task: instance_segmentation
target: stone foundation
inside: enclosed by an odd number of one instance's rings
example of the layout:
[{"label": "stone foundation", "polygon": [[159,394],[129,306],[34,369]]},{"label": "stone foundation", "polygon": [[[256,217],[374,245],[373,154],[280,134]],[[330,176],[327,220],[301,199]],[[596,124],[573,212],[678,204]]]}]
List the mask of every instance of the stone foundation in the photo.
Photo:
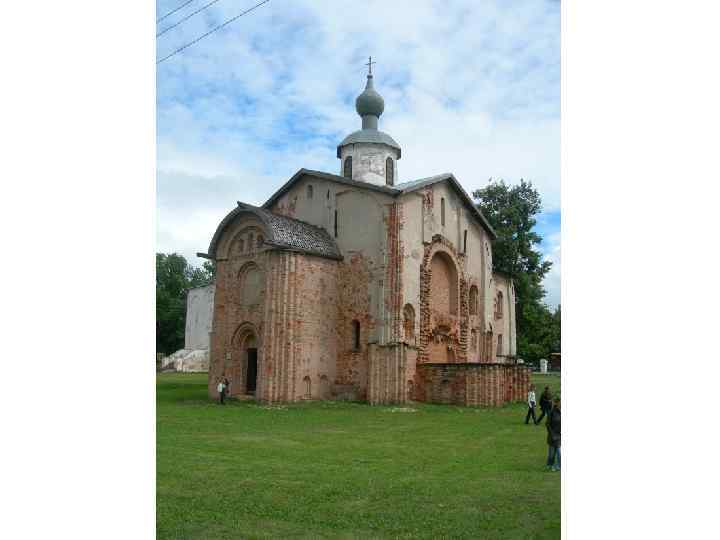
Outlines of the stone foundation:
[{"label": "stone foundation", "polygon": [[500,406],[510,402],[522,401],[526,399],[530,383],[530,368],[518,365],[479,363],[445,364],[427,363],[418,365],[416,369],[416,378],[418,382],[416,392],[417,399],[424,402],[470,406]]}]

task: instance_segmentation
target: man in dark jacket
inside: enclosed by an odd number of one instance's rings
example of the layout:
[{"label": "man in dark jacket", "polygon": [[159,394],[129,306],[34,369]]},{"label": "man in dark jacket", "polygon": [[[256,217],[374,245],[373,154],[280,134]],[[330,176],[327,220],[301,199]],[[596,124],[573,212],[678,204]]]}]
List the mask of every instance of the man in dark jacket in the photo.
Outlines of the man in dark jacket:
[{"label": "man in dark jacket", "polygon": [[548,385],[546,386],[540,398],[541,416],[537,419],[536,424],[538,424],[542,421],[545,416],[549,414],[552,408],[553,401],[552,400],[552,395]]},{"label": "man in dark jacket", "polygon": [[560,458],[561,454],[560,450],[561,442],[561,426],[560,399],[556,397],[554,400],[552,409],[548,415],[546,422],[548,451],[547,468],[555,471],[560,471]]}]

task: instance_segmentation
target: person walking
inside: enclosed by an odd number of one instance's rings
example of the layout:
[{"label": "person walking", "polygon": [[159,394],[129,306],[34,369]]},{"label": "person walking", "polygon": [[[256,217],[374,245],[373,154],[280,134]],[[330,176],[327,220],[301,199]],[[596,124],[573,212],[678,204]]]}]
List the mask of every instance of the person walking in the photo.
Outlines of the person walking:
[{"label": "person walking", "polygon": [[219,404],[224,405],[225,399],[225,393],[226,389],[225,382],[226,379],[222,378],[219,382],[217,388],[217,389],[219,396]]},{"label": "person walking", "polygon": [[526,426],[529,422],[529,419],[532,417],[534,423],[537,423],[535,412],[536,401],[535,392],[535,386],[530,384],[530,388],[528,394],[528,410],[525,421]]},{"label": "person walking", "polygon": [[541,396],[539,404],[541,409],[541,413],[540,417],[536,420],[536,425],[541,423],[546,414],[549,414],[552,408],[553,404],[552,399],[552,395],[550,391],[549,386],[546,386]]},{"label": "person walking", "polygon": [[546,426],[548,434],[547,438],[548,450],[547,466],[548,470],[556,471],[560,471],[561,455],[561,423],[560,398],[556,397],[553,403],[553,407],[547,417]]}]

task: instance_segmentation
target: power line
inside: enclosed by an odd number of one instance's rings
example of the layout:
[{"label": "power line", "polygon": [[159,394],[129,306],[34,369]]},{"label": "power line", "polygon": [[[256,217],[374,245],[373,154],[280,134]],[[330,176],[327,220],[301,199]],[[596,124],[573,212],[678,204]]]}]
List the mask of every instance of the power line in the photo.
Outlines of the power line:
[{"label": "power line", "polygon": [[183,8],[194,1],[195,0],[188,0],[188,1],[184,3],[175,9],[173,10],[161,17],[156,20],[156,24]]},{"label": "power line", "polygon": [[193,12],[187,16],[181,19],[177,22],[167,27],[157,34],[156,33],[156,38],[161,36],[170,30],[178,26],[195,15],[199,13],[209,7],[218,2],[220,0],[212,0],[212,1]]},{"label": "power line", "polygon": [[158,64],[168,59],[201,40],[209,35],[233,22],[244,15],[252,11],[258,7],[270,1],[271,0],[264,0],[254,6],[216,27],[207,32],[196,39],[184,45],[170,54],[156,62]]}]

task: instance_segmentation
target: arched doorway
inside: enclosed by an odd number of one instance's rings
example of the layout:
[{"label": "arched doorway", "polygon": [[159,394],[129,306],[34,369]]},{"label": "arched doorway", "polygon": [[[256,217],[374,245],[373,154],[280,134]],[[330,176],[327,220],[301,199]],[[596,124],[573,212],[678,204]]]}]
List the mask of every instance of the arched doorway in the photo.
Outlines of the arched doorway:
[{"label": "arched doorway", "polygon": [[232,360],[229,368],[230,392],[230,396],[241,395],[254,395],[257,389],[258,375],[258,344],[254,328],[250,324],[240,326],[236,332],[232,342]]},{"label": "arched doorway", "polygon": [[246,393],[254,395],[257,387],[257,346],[255,337],[252,336],[247,339],[245,344],[246,350],[245,354],[246,374],[245,387]]}]

